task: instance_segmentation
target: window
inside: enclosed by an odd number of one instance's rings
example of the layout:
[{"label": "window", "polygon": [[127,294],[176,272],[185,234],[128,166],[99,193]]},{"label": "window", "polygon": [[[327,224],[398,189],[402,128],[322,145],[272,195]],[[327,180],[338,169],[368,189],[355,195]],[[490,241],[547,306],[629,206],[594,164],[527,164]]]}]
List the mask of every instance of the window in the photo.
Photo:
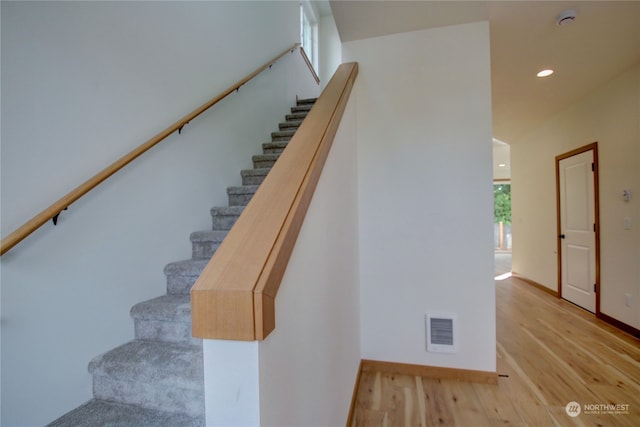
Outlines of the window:
[{"label": "window", "polygon": [[318,67],[317,26],[318,28],[316,15],[309,1],[302,1],[300,4],[300,42],[313,66],[317,71]]}]

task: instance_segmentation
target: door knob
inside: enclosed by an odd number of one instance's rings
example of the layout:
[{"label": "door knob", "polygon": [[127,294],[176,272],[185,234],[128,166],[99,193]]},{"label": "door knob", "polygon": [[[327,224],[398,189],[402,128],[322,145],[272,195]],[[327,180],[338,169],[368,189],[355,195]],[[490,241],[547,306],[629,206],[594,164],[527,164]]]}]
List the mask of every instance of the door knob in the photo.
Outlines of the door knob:
[{"label": "door knob", "polygon": [[559,238],[564,239],[565,238],[565,234],[561,234],[560,233]]}]

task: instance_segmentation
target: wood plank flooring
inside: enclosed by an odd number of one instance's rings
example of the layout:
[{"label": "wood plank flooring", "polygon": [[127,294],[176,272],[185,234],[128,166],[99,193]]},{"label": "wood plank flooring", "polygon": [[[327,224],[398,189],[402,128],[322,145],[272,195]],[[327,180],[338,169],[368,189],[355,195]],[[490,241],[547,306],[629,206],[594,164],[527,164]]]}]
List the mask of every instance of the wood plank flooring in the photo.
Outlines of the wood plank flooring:
[{"label": "wood plank flooring", "polygon": [[[633,427],[640,426],[640,340],[633,337],[597,319],[591,314],[563,300],[558,299],[516,278],[496,282],[497,312],[497,369],[501,376],[497,385],[441,380],[371,371],[362,372],[357,394],[352,426],[362,427],[431,426],[626,426]],[[579,402],[581,414],[570,418],[565,407],[571,402]],[[618,405],[617,412],[603,405]]]}]

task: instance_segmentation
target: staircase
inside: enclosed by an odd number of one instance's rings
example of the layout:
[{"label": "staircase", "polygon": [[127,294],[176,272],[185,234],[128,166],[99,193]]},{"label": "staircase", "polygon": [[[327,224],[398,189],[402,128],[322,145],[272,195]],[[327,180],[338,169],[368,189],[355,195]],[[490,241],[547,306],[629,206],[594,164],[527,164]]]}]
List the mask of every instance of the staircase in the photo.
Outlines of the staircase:
[{"label": "staircase", "polygon": [[53,427],[78,427],[115,426],[130,427],[161,426],[172,427],[205,426],[202,344],[201,340],[191,336],[191,322],[190,289],[259,186],[262,182],[313,105],[316,99],[304,99],[298,101],[277,131],[271,134],[272,141],[263,144],[263,154],[253,156],[253,169],[241,171],[242,185],[227,188],[229,206],[211,208],[212,229],[191,233],[192,259],[168,264],[164,270],[167,277],[167,294],[135,305],[131,310],[135,331],[135,339],[95,358],[89,363],[89,371],[93,376],[93,399],[47,425]]}]

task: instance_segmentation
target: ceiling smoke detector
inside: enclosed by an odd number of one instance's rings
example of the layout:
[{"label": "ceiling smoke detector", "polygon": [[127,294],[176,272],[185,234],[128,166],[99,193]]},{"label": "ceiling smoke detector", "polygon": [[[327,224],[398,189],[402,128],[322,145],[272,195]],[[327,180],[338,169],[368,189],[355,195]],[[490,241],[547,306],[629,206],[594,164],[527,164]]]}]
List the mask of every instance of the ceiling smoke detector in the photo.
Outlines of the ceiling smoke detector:
[{"label": "ceiling smoke detector", "polygon": [[571,23],[576,19],[577,13],[575,10],[567,10],[558,15],[556,22],[558,26],[563,26],[567,25]]}]

